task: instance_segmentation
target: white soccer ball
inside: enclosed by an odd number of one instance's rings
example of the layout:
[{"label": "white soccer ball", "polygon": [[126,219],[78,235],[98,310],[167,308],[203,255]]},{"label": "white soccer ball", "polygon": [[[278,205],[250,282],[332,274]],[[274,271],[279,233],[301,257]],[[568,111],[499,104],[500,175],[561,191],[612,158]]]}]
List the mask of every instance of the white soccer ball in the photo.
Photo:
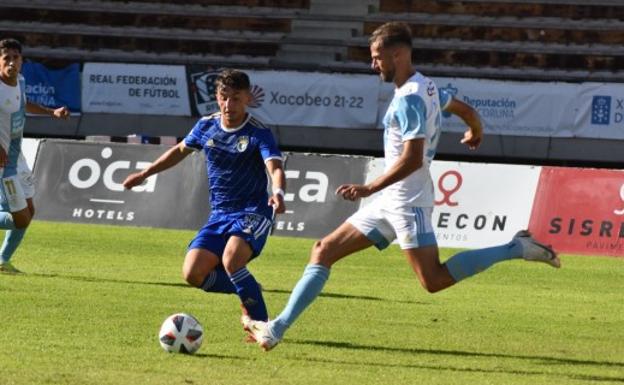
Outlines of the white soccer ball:
[{"label": "white soccer ball", "polygon": [[162,348],[168,352],[172,352],[188,354],[193,354],[200,348],[203,338],[203,329],[200,323],[191,315],[184,313],[177,313],[168,317],[162,324],[159,334],[159,341]]}]

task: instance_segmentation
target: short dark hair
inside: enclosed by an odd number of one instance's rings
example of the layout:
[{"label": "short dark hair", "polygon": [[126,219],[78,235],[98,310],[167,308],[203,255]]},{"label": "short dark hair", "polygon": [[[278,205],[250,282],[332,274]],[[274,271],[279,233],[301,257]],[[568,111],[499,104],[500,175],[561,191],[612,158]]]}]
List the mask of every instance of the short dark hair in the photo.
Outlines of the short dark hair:
[{"label": "short dark hair", "polygon": [[215,81],[215,85],[217,90],[226,87],[231,88],[237,90],[250,90],[250,81],[248,75],[244,72],[239,70],[231,69],[226,69],[220,72]]},{"label": "short dark hair", "polygon": [[382,47],[386,48],[393,46],[402,45],[412,48],[412,34],[410,26],[406,23],[402,22],[387,22],[374,30],[369,39],[369,44],[372,44],[377,41],[380,41]]},{"label": "short dark hair", "polygon": [[21,55],[22,51],[22,47],[21,43],[17,40],[12,38],[7,38],[0,40],[0,51],[2,50],[13,49],[17,50]]}]

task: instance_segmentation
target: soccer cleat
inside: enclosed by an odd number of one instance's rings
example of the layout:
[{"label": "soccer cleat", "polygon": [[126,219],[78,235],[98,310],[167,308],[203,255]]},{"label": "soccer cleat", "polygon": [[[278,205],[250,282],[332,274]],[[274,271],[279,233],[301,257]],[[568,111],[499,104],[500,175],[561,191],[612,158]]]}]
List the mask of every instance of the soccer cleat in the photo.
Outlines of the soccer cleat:
[{"label": "soccer cleat", "polygon": [[521,230],[514,236],[514,240],[517,240],[520,244],[522,248],[522,257],[528,261],[537,261],[546,263],[556,268],[561,268],[561,263],[559,258],[553,249],[536,241],[532,236],[528,230]]},{"label": "soccer cleat", "polygon": [[247,319],[244,328],[249,334],[249,335],[264,351],[268,351],[272,349],[279,343],[281,339],[273,335],[271,331],[269,326],[269,322],[250,320],[252,319]]},{"label": "soccer cleat", "polygon": [[0,273],[11,274],[22,274],[23,272],[14,267],[10,262],[3,262],[5,263],[0,263]]}]

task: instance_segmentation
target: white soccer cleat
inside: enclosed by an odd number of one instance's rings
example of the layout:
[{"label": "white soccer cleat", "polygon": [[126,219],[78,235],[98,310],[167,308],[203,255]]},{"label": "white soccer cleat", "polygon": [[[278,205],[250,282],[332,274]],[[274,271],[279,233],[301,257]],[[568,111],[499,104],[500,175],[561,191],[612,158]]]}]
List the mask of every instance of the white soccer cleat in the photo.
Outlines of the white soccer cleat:
[{"label": "white soccer cleat", "polygon": [[522,245],[522,257],[528,261],[537,261],[546,263],[556,268],[560,268],[562,266],[559,258],[553,249],[536,241],[532,236],[528,230],[521,230],[513,237]]},{"label": "white soccer cleat", "polygon": [[272,334],[268,322],[251,320],[248,316],[244,321],[244,329],[248,332],[250,337],[265,351],[268,351],[274,348],[281,340]]}]

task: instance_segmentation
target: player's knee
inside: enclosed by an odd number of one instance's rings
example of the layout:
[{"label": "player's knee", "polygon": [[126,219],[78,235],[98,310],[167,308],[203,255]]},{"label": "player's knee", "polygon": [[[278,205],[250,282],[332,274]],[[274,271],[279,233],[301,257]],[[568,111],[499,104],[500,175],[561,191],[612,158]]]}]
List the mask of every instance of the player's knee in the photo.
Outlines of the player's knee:
[{"label": "player's knee", "polygon": [[190,285],[194,287],[201,287],[202,284],[205,277],[200,277],[200,273],[199,275],[196,271],[191,270],[183,269],[182,274],[184,280]]},{"label": "player's knee", "polygon": [[331,252],[332,249],[331,242],[324,239],[322,240],[316,241],[313,247],[310,260],[310,264],[320,264],[330,267],[332,263]]},{"label": "player's knee", "polygon": [[442,282],[436,279],[430,278],[423,278],[419,280],[421,284],[424,289],[431,294],[436,293],[442,290],[447,287]]}]

